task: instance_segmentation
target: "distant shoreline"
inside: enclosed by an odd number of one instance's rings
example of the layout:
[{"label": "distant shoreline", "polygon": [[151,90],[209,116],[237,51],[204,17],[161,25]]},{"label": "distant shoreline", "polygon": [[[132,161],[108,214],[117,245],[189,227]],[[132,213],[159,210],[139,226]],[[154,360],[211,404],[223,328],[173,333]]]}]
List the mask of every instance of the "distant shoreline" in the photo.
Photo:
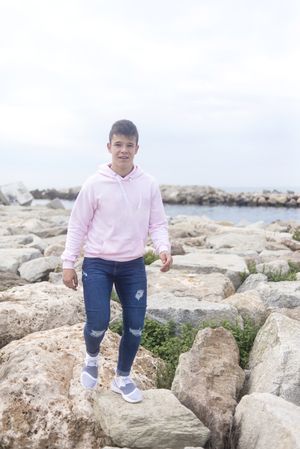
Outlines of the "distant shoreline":
[{"label": "distant shoreline", "polygon": [[[300,208],[300,192],[296,192],[289,190],[284,193],[275,189],[271,190],[264,189],[262,192],[230,192],[209,186],[188,185],[184,186],[178,185],[160,185],[163,202],[167,204],[188,204],[211,205],[246,206],[257,207],[261,206],[266,207],[287,207]],[[35,189],[30,192],[35,199],[46,199],[50,200],[56,198],[67,200],[75,200],[81,187],[79,186],[67,189]]]}]

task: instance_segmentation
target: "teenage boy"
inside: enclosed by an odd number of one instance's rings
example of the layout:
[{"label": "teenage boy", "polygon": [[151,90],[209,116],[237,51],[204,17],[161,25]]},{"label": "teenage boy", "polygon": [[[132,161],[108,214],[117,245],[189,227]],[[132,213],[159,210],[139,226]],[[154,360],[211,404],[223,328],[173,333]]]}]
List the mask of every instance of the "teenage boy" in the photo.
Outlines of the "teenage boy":
[{"label": "teenage boy", "polygon": [[81,375],[81,383],[86,388],[95,388],[98,380],[98,367],[100,344],[108,327],[110,318],[110,298],[114,284],[123,309],[123,333],[120,342],[116,374],[111,385],[112,390],[120,394],[127,402],[141,402],[142,394],[130,377],[130,371],[140,343],[144,323],[147,301],[147,281],[143,255],[148,233],[162,262],[161,271],[165,272],[169,270],[172,264],[168,234],[168,226],[158,185],[154,178],[142,171],[134,162],[134,158],[139,149],[137,128],[130,120],[120,120],[113,124],[109,137],[108,150],[111,154],[111,163],[100,166],[98,172],[86,180],[81,189],[72,210],[69,222],[65,249],[62,255],[63,265],[63,281],[66,286],[76,290],[78,284],[78,280],[74,265],[84,241],[84,258],[82,268],[82,278],[86,316],[86,322],[84,328],[84,336],[86,347],[86,356]]}]

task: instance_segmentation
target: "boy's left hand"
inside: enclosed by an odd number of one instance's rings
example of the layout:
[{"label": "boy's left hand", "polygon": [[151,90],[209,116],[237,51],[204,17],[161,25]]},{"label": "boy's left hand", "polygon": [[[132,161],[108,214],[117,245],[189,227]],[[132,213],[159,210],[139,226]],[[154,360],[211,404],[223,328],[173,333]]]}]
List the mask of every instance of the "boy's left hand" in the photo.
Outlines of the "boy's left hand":
[{"label": "boy's left hand", "polygon": [[162,269],[161,267],[160,271],[165,272],[169,270],[171,268],[173,260],[171,254],[167,252],[161,252],[159,255],[160,258],[163,264]]}]

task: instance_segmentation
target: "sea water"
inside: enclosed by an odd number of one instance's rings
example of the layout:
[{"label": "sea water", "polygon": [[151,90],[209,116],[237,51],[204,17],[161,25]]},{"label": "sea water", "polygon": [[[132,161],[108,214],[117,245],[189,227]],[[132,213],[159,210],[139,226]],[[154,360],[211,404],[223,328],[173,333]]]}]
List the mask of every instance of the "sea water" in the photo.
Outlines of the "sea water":
[{"label": "sea water", "polygon": [[[262,221],[266,223],[271,223],[277,220],[287,221],[290,220],[295,220],[300,222],[300,208],[272,207],[271,206],[267,207],[259,206],[260,207],[244,206],[210,205],[197,205],[165,204],[165,210],[168,217],[174,217],[178,215],[188,215],[205,216],[216,221],[229,221],[235,224],[244,224]],[[71,209],[75,201],[61,200],[64,205],[67,209]],[[43,205],[49,202],[49,200],[34,200],[32,205]]]}]

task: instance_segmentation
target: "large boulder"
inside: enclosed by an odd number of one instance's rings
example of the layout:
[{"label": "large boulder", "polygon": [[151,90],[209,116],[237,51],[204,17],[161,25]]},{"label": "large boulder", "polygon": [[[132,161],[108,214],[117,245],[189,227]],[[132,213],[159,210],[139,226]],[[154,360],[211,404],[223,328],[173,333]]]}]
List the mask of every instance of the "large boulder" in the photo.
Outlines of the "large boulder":
[{"label": "large boulder", "polygon": [[56,256],[46,256],[23,263],[18,269],[20,276],[29,282],[34,282],[43,280],[47,280],[50,272],[55,271],[61,264],[61,259]]},{"label": "large boulder", "polygon": [[256,265],[256,269],[258,273],[270,274],[275,275],[286,275],[290,270],[289,263],[285,260],[278,260],[274,261],[263,263]]},{"label": "large boulder", "polygon": [[225,439],[230,429],[238,395],[244,383],[245,375],[239,364],[239,351],[236,343],[231,333],[223,328],[210,329],[209,327],[199,332],[190,351],[181,354],[172,386],[172,391],[184,405],[194,412],[197,417],[211,430],[211,444],[214,449],[220,449],[224,447]]},{"label": "large boulder", "polygon": [[29,248],[35,248],[43,252],[47,246],[47,244],[39,237],[33,234],[27,234],[23,235],[17,235],[1,236],[0,239],[0,248],[24,248],[22,247]]},{"label": "large boulder", "polygon": [[0,292],[8,289],[15,286],[18,286],[28,284],[26,283],[28,282],[21,278],[17,274],[9,272],[1,272],[0,270]]},{"label": "large boulder", "polygon": [[33,199],[33,197],[22,182],[16,182],[18,183],[13,183],[0,186],[0,200],[4,205],[8,205],[12,204],[17,203],[22,206],[30,205]]},{"label": "large boulder", "polygon": [[240,286],[237,291],[238,293],[242,293],[250,290],[254,290],[262,283],[267,283],[268,279],[266,275],[261,273],[257,273],[259,274],[250,274]]},{"label": "large boulder", "polygon": [[279,313],[272,313],[258,333],[250,354],[249,365],[251,372],[249,382],[249,393],[258,392],[272,393],[300,406],[300,391],[299,387],[300,373],[300,322],[287,317]]},{"label": "large boulder", "polygon": [[73,324],[84,321],[84,311],[82,295],[82,290],[73,291],[62,285],[55,285],[48,282],[42,282],[37,284],[28,284],[23,286],[15,287],[0,293],[0,347],[1,347],[13,340],[19,339],[30,333],[62,326],[66,324]]},{"label": "large boulder", "polygon": [[222,322],[227,321],[233,324],[243,326],[243,321],[236,308],[228,304],[210,302],[203,300],[198,300],[197,298],[188,296],[176,296],[166,293],[165,294],[153,295],[148,296],[147,301],[147,315],[151,318],[164,323],[170,320],[174,321],[177,326],[187,323],[191,324],[194,328],[206,322],[212,322],[218,325],[222,324]]},{"label": "large boulder", "polygon": [[[48,447],[52,449],[97,449],[106,445],[111,445],[112,441],[104,433],[93,409],[95,398],[98,393],[104,394],[112,379],[117,361],[120,336],[107,331],[101,346],[100,382],[95,391],[84,390],[80,383],[80,374],[85,354],[85,348],[82,330],[82,323],[72,326],[68,326],[31,334],[20,340],[12,342],[0,350],[0,448],[18,449],[22,448],[39,449]],[[144,389],[155,387],[157,370],[161,363],[159,358],[153,358],[149,351],[140,347],[133,367],[132,374],[138,385]],[[117,413],[115,419],[120,419]]]},{"label": "large boulder", "polygon": [[273,395],[268,393],[252,393],[254,394],[244,396],[239,403],[236,409],[235,418],[235,422],[237,445],[237,449],[300,449],[300,407]]},{"label": "large boulder", "polygon": [[249,290],[242,293],[237,293],[230,296],[226,298],[222,301],[222,304],[227,304],[235,307],[244,320],[251,321],[255,325],[259,326],[264,323],[267,316],[267,310],[263,302],[260,297],[259,293],[255,290]]},{"label": "large boulder", "polygon": [[195,273],[183,270],[179,272],[176,270],[171,270],[166,273],[162,273],[159,267],[152,264],[147,269],[148,291],[148,296],[154,296],[167,293],[168,295],[185,296],[193,297],[211,302],[220,302],[225,298],[233,294],[235,291],[233,284],[227,277],[220,273],[202,274]]},{"label": "large boulder", "polygon": [[37,249],[33,248],[15,248],[11,249],[7,248],[2,248],[0,251],[0,271],[5,272],[17,273],[19,266],[27,261],[37,258],[42,256],[41,252]]},{"label": "large boulder", "polygon": [[179,402],[170,390],[160,389],[158,390],[152,389],[144,392],[144,400],[140,403],[134,405],[124,402],[120,396],[110,392],[97,395],[95,403],[95,410],[96,418],[105,432],[112,440],[115,445],[123,447],[127,446],[133,449],[162,449],[166,448],[173,449],[181,449],[186,446],[204,445],[208,439],[210,432],[194,414]]},{"label": "large boulder", "polygon": [[300,281],[283,281],[279,282],[274,282],[262,283],[257,286],[257,290],[262,300],[267,308],[292,308],[300,306]]},{"label": "large boulder", "polygon": [[[56,285],[49,282],[42,282],[35,284],[28,284],[23,286],[15,287],[0,293],[0,348],[13,340],[19,339],[30,333],[62,326],[66,324],[70,325],[85,321],[85,315],[83,301],[83,292],[80,286],[77,291],[69,289],[63,285]],[[120,316],[121,312],[121,306],[117,303],[111,300],[111,321]]]},{"label": "large boulder", "polygon": [[[199,250],[196,252],[190,253],[183,256],[174,256],[173,269],[189,271],[195,273],[209,274],[212,273],[222,273],[231,280],[235,288],[239,287],[241,283],[241,278],[240,273],[248,273],[248,268],[243,258],[233,254],[216,254],[212,251],[206,250]],[[159,261],[153,263],[153,266],[159,266]]]},{"label": "large boulder", "polygon": [[253,231],[246,231],[243,229],[239,229],[237,230],[224,232],[220,234],[209,236],[206,241],[206,248],[212,248],[216,250],[223,249],[234,249],[238,254],[241,250],[244,252],[248,250],[253,251],[259,253],[265,249],[266,243],[266,239],[263,231],[257,232]]}]

